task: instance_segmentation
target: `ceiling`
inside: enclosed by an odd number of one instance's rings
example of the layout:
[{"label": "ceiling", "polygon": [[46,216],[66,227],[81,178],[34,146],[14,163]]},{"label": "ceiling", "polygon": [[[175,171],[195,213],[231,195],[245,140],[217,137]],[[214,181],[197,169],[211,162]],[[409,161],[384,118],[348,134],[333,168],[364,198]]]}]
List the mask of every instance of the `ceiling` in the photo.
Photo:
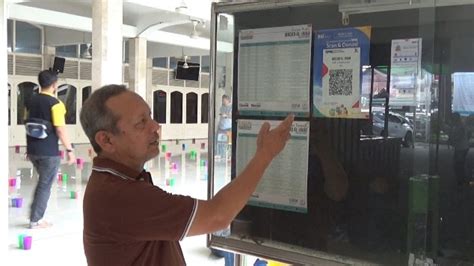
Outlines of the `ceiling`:
[{"label": "ceiling", "polygon": [[[128,38],[140,36],[146,38],[152,42],[209,50],[211,4],[217,0],[123,0],[123,10],[124,38]],[[38,25],[55,28],[62,28],[79,32],[92,32],[92,0],[32,0],[28,1],[20,0],[7,0],[11,14],[10,18],[26,21]],[[197,21],[196,28],[198,39],[190,38],[193,28],[193,20]],[[176,10],[179,6],[186,6],[186,9]],[[71,43],[66,39],[64,43]],[[232,47],[229,42],[228,47]]]},{"label": "ceiling", "polygon": [[71,1],[72,0],[53,1],[29,0],[31,1],[14,1],[18,3],[16,4],[22,5],[45,9],[55,11],[72,14],[81,16],[90,17],[92,16],[91,0]]},{"label": "ceiling", "polygon": [[[198,18],[205,20],[210,20],[210,16],[211,2],[218,2],[214,0],[151,0],[123,0],[124,24],[135,26],[138,24],[142,16],[154,15],[157,18],[163,17],[169,19]],[[24,1],[18,0],[11,0],[10,3],[44,9],[86,17],[92,17],[92,0],[51,0],[53,1],[35,0]],[[181,12],[177,12],[176,8],[184,4],[187,8]]]},{"label": "ceiling", "polygon": [[[219,0],[123,0],[123,38],[145,37],[149,42],[204,50],[208,52],[210,43],[210,15],[212,2],[255,2],[255,0]],[[92,0],[6,0],[9,5],[10,18],[25,21],[54,29],[61,28],[71,32],[88,33],[92,32]],[[338,5],[339,11],[354,15],[359,13],[398,9],[417,8],[422,4],[421,0],[379,0],[312,0],[316,2],[326,2]],[[218,37],[220,49],[232,51],[233,31],[231,25],[227,31],[219,30]],[[437,0],[437,5],[449,5],[470,3],[474,0]],[[195,27],[200,38],[194,39],[190,38],[193,28],[192,20],[200,21]],[[311,0],[272,0],[281,3],[309,2]],[[184,4],[187,8],[178,12],[176,8]],[[78,39],[76,38],[65,39],[64,44],[71,43],[70,39]],[[88,39],[89,34],[81,37],[81,39]],[[48,43],[57,43],[61,38]],[[54,35],[50,34],[46,37]]]}]

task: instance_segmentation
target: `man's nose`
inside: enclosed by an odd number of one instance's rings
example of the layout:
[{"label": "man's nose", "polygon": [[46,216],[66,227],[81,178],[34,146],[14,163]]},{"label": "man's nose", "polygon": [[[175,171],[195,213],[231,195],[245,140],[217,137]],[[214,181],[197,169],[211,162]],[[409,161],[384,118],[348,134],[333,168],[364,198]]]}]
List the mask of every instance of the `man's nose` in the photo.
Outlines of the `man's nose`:
[{"label": "man's nose", "polygon": [[154,131],[157,132],[161,137],[161,131],[162,127],[158,122],[154,121]]}]

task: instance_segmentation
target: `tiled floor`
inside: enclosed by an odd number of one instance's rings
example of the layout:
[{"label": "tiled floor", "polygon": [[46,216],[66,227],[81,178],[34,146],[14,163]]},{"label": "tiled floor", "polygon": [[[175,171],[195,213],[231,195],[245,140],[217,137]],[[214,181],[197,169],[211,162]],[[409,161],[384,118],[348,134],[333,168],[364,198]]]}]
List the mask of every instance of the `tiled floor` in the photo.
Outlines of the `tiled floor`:
[{"label": "tiled floor", "polygon": [[[23,265],[66,265],[70,266],[81,265],[86,265],[82,242],[82,198],[91,169],[91,156],[89,156],[89,145],[76,145],[76,155],[84,160],[83,168],[76,165],[68,166],[63,159],[61,166],[61,172],[68,175],[68,181],[55,181],[52,191],[45,217],[54,224],[52,228],[31,230],[27,228],[29,209],[37,177],[32,168],[31,163],[24,158],[25,147],[21,147],[18,154],[14,148],[10,148],[10,177],[18,176],[16,187],[10,187],[9,200],[19,197],[23,198],[23,207],[9,209],[9,261],[8,265],[18,266]],[[166,143],[166,151],[161,153],[159,157],[147,163],[146,167],[153,175],[155,185],[173,193],[184,194],[203,199],[207,197],[207,145],[202,146],[198,140],[194,145],[191,141],[177,143],[173,142]],[[206,245],[206,235],[187,238],[182,242],[183,251],[188,265],[224,265],[224,260],[212,256]],[[216,187],[220,187],[230,180],[229,164],[225,162],[216,164]],[[21,234],[31,235],[33,239],[32,249],[27,251],[18,248],[18,237]],[[77,192],[78,198],[74,199],[69,198],[71,191]],[[196,157],[190,156],[191,150],[196,152]],[[166,153],[171,151],[171,158],[167,159]],[[184,152],[182,143],[187,144]]]}]

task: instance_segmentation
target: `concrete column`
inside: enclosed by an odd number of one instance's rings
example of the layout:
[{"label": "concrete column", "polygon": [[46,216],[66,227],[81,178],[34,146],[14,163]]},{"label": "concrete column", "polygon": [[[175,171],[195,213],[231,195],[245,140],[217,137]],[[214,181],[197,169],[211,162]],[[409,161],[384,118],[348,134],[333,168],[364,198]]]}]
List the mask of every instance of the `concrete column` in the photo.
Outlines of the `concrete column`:
[{"label": "concrete column", "polygon": [[153,72],[152,60],[153,59],[149,58],[145,61],[147,61],[146,66],[147,64],[146,75],[146,101],[152,111],[152,118],[154,115],[154,101],[153,103],[154,97],[154,93],[153,89],[154,89],[152,82],[152,70]]},{"label": "concrete column", "polygon": [[123,21],[123,0],[97,0],[93,2],[93,20],[92,43],[92,89],[94,90],[104,85],[111,84],[122,84],[122,49],[123,35],[122,31]]},{"label": "concrete column", "polygon": [[141,37],[137,37],[129,40],[129,85],[130,89],[134,91],[139,94],[142,98],[146,100],[147,98],[146,87],[147,89],[147,40]]},{"label": "concrete column", "polygon": [[[8,171],[9,167],[0,167],[0,176],[3,177],[0,183],[0,237],[0,255],[2,262],[6,262],[8,265],[8,238],[8,216],[9,218],[8,209],[8,183],[6,180],[9,175]],[[6,90],[8,90],[7,84],[8,80],[7,67],[7,15],[6,0],[0,0],[0,26],[1,30],[0,41],[0,53],[0,82],[2,90],[0,94],[0,106],[8,106],[8,94]],[[5,128],[0,135],[0,158],[2,158],[2,165],[9,165],[8,137],[9,131],[7,116],[8,116],[8,108],[0,108],[0,125]]]}]

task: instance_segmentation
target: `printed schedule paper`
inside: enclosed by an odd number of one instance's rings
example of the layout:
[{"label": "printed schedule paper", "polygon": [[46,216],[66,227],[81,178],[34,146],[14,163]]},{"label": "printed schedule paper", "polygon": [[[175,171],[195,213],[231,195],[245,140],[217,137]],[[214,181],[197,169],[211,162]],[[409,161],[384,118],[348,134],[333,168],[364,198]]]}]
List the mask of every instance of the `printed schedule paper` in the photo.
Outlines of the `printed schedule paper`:
[{"label": "printed schedule paper", "polygon": [[[307,186],[308,164],[309,142],[309,121],[294,121],[292,127],[291,132],[291,136],[284,149],[271,163],[250,199],[248,205],[258,206],[277,209],[307,213]],[[265,121],[261,120],[238,120],[237,135],[237,145],[236,166],[237,174],[241,173],[256,151],[256,143],[259,130]],[[273,129],[282,121],[268,121]]]},{"label": "printed schedule paper", "polygon": [[240,113],[245,115],[259,115],[282,116],[292,113],[298,116],[309,116],[310,107],[309,100],[312,30],[311,24],[294,26],[243,30],[239,32],[238,81],[238,108]]}]

